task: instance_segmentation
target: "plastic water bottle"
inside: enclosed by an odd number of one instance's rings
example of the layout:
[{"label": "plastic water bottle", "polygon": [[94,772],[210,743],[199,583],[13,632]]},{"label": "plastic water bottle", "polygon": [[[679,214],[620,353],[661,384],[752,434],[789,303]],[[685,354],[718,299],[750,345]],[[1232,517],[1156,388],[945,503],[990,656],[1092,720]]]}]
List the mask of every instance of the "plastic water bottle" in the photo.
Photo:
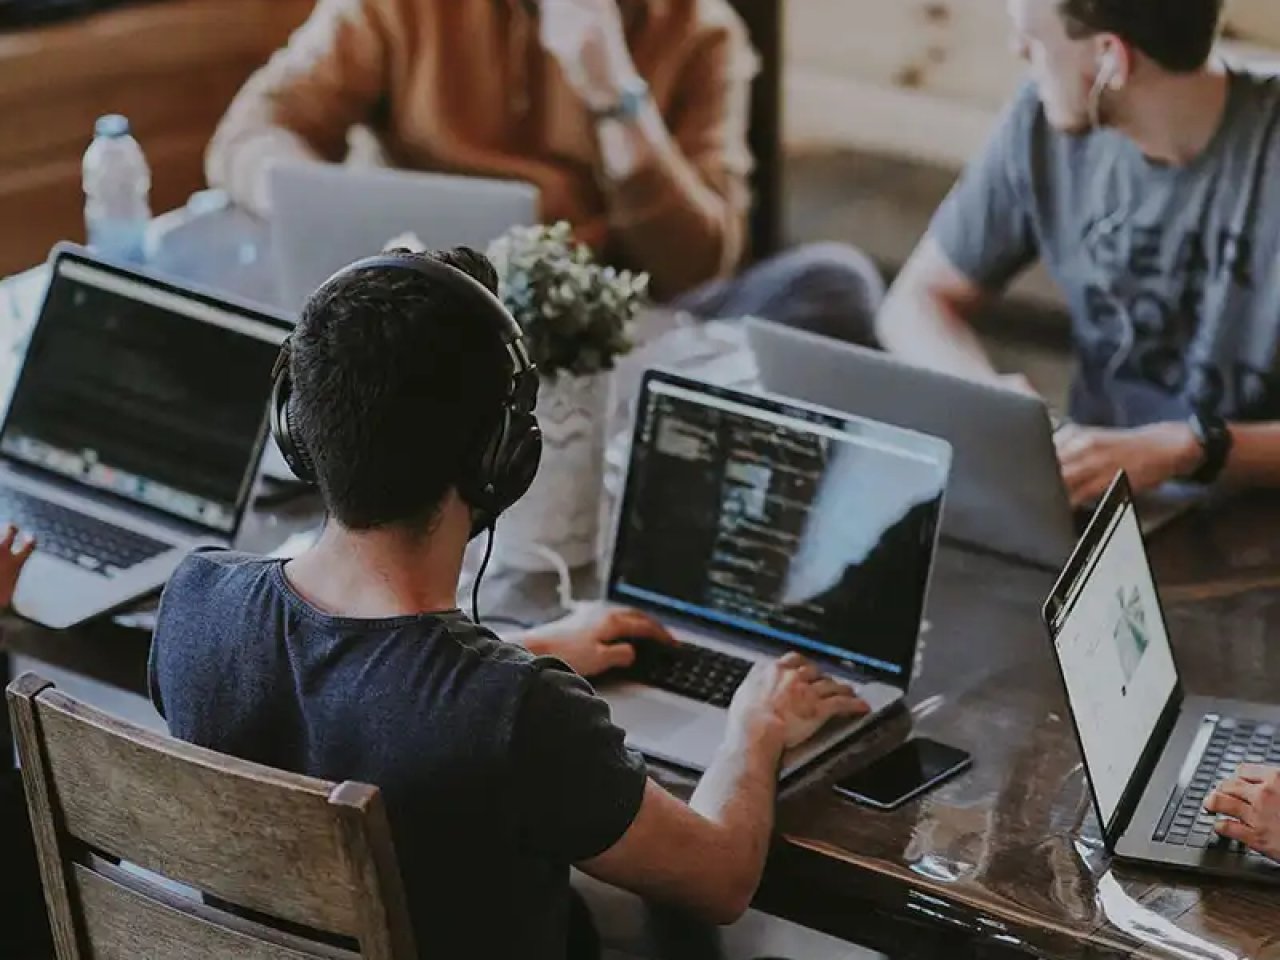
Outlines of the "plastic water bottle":
[{"label": "plastic water bottle", "polygon": [[106,256],[127,261],[140,262],[145,261],[145,237],[151,214],[149,204],[150,170],[141,147],[131,134],[129,122],[124,116],[113,114],[99,118],[95,126],[95,136],[83,159],[83,185],[86,198],[85,212],[86,228],[89,245]]}]

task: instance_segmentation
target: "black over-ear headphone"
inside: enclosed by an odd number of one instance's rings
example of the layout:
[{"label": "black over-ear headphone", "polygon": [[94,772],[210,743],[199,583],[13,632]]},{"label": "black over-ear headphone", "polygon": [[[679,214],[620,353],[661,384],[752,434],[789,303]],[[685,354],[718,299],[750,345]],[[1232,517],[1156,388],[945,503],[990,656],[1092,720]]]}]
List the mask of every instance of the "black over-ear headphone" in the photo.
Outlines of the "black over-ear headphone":
[{"label": "black over-ear headphone", "polygon": [[[360,260],[339,271],[322,285],[312,297],[322,297],[327,289],[360,273],[379,270],[407,270],[447,287],[464,299],[476,315],[473,319],[490,326],[510,365],[509,381],[490,435],[478,437],[474,452],[457,481],[458,492],[473,511],[472,536],[492,527],[499,516],[525,494],[534,480],[542,454],[542,435],[534,413],[538,389],[538,371],[528,354],[520,326],[496,295],[473,277],[447,264],[425,256],[387,254]],[[271,432],[287,464],[300,480],[313,484],[317,482],[316,466],[297,431],[291,396],[291,341],[286,339],[274,365],[270,415]]]}]

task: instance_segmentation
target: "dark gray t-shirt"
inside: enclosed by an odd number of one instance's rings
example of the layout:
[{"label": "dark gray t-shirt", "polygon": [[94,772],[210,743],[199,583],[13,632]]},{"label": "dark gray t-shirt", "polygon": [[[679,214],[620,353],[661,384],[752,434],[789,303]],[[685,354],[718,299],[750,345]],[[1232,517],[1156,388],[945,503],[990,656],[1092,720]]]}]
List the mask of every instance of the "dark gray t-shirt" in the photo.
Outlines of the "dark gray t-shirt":
[{"label": "dark gray t-shirt", "polygon": [[564,960],[571,864],[604,852],[624,834],[639,810],[647,778],[642,760],[623,746],[623,733],[611,723],[607,705],[567,666],[500,641],[458,612],[379,620],[342,619],[321,614],[292,591],[280,561],[211,550],[194,554],[176,572],[163,595],[151,659],[151,694],[176,737],[238,757],[319,778],[373,783],[383,794],[419,948],[423,956]]},{"label": "dark gray t-shirt", "polygon": [[1206,150],[1188,166],[1174,167],[1152,163],[1125,137],[1108,129],[1078,136],[1052,130],[1033,86],[1023,89],[1006,113],[986,151],[967,170],[934,219],[930,232],[954,265],[982,287],[996,291],[1040,257],[1069,300],[1079,371],[1072,395],[1072,416],[1081,423],[1126,426],[1186,418],[1194,409],[1251,421],[1280,419],[1280,380],[1277,375],[1277,341],[1280,325],[1280,143],[1280,81],[1236,72],[1230,76],[1228,103],[1222,124]]}]

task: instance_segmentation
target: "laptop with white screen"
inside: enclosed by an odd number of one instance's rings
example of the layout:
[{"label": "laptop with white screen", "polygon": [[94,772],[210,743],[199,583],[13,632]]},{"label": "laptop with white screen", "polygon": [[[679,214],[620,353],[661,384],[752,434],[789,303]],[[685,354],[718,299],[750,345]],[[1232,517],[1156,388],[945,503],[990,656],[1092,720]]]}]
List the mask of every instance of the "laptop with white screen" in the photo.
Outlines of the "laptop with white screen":
[{"label": "laptop with white screen", "polygon": [[36,537],[39,545],[19,583],[14,605],[19,614],[49,627],[64,628],[124,606],[160,588],[187,551],[200,544],[229,545],[239,531],[263,449],[273,362],[290,325],[279,317],[104,261],[79,248],[62,244],[51,254],[51,279],[0,429],[0,522],[13,522]]},{"label": "laptop with white screen", "polygon": [[1119,858],[1222,875],[1280,881],[1280,865],[1217,836],[1203,804],[1214,788],[1245,762],[1280,764],[1280,707],[1185,694],[1177,668],[1127,478],[1121,473],[1108,492],[1043,609],[1084,761],[1085,770],[1107,848]]},{"label": "laptop with white screen", "polygon": [[699,383],[670,373],[650,370],[643,379],[606,588],[608,601],[640,608],[662,620],[683,643],[678,649],[641,645],[636,666],[623,676],[604,681],[600,689],[632,746],[650,756],[691,770],[705,770],[725,734],[728,702],[752,664],[795,649],[832,674],[853,683],[872,708],[872,717],[833,724],[785,757],[781,775],[787,776],[848,737],[905,695],[914,668],[950,462],[950,449],[945,441],[823,409]]}]

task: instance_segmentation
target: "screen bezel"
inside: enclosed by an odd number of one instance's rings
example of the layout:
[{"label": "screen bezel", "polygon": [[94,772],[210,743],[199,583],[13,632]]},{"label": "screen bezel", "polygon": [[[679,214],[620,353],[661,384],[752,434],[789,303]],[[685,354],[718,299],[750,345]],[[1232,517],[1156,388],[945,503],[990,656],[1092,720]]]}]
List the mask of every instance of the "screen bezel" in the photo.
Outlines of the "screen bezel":
[{"label": "screen bezel", "polygon": [[[53,248],[48,259],[49,277],[21,364],[12,384],[0,429],[0,442],[9,431],[14,401],[29,383],[25,355],[48,334],[50,296],[61,275],[59,267],[65,262],[70,262],[213,309],[242,316],[278,329],[287,337],[294,324],[282,314],[263,307],[175,282],[102,257],[76,244],[60,243]],[[47,477],[147,516],[172,527],[198,530],[232,542],[240,532],[267,439],[269,418],[268,413],[271,385],[269,381],[262,385],[263,400],[262,413],[252,450],[247,460],[233,508],[234,520],[230,531],[198,521],[102,488],[86,484],[74,478],[46,469],[0,450],[0,460],[23,472]]]},{"label": "screen bezel", "polygon": [[[839,664],[845,668],[883,680],[905,692],[910,684],[920,646],[922,629],[932,587],[945,506],[952,453],[951,445],[945,440],[818,406],[771,395],[754,394],[698,380],[666,370],[654,368],[645,371],[639,385],[629,439],[623,492],[613,510],[612,541],[605,583],[605,595],[608,602],[634,607],[690,628],[796,650],[811,658]],[[731,625],[674,610],[668,607],[618,592],[618,561],[625,547],[624,521],[630,508],[634,487],[631,465],[638,444],[643,420],[644,400],[654,383],[666,384],[764,411],[803,419],[817,417],[832,418],[850,424],[870,425],[887,435],[909,437],[936,458],[942,474],[942,488],[929,547],[928,571],[922,593],[920,621],[908,656],[897,664],[898,672],[870,663],[816,651]]]},{"label": "screen bezel", "polygon": [[[833,784],[833,789],[843,795],[880,809],[891,810],[970,767],[972,763],[972,753],[925,736],[915,736],[902,742],[891,750]],[[915,750],[919,756],[927,756],[924,750],[930,750],[939,761],[936,772],[921,778],[902,791],[895,791],[892,796],[876,795],[874,785],[876,775],[890,764],[897,762],[898,757],[907,750]]]},{"label": "screen bezel", "polygon": [[[1093,571],[1100,552],[1110,541],[1109,536],[1124,511],[1131,510],[1141,531],[1141,524],[1127,475],[1120,470],[1097,507],[1084,533],[1042,607],[1042,620],[1046,628],[1053,660],[1068,707],[1096,818],[1102,827],[1104,842],[1109,852],[1113,852],[1138,806],[1176,724],[1185,696],[1181,673],[1170,636],[1169,644],[1175,679],[1171,693],[1109,819],[1104,818],[1089,766],[1089,762],[1064,670],[1056,645],[1061,618],[1068,609],[1068,602]],[[1158,614],[1168,638],[1168,621],[1143,538],[1143,556],[1155,590]]]}]

